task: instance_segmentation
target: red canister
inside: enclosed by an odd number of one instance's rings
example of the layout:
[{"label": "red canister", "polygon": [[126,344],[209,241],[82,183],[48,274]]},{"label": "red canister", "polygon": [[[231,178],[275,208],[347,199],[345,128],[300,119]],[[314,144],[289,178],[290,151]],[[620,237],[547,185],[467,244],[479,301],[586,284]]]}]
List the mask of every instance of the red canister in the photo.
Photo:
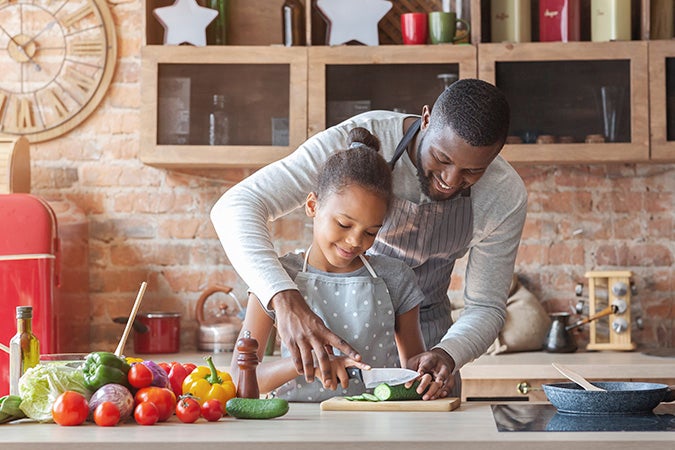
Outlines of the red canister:
[{"label": "red canister", "polygon": [[136,320],[147,327],[147,331],[143,332],[139,331],[134,331],[134,349],[135,353],[143,354],[154,353],[177,353],[180,349],[180,314],[168,312],[148,312],[146,313],[140,313],[136,316]]},{"label": "red canister", "polygon": [[539,37],[541,42],[560,41],[564,42],[580,40],[580,0],[539,0]]}]

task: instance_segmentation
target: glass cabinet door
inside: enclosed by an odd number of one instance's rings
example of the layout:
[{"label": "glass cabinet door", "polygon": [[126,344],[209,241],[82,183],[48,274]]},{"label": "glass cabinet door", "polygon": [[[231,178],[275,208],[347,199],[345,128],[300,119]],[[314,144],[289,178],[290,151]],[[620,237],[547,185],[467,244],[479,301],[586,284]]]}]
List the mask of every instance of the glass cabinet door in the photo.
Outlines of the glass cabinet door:
[{"label": "glass cabinet door", "polygon": [[371,48],[363,47],[313,47],[309,49],[309,80],[310,90],[308,110],[308,134],[311,135],[362,112],[378,109],[394,110],[412,114],[420,114],[424,105],[431,106],[443,89],[458,79],[476,76],[475,47],[458,45],[431,45],[427,46],[383,46]]},{"label": "glass cabinet door", "polygon": [[200,167],[239,166],[258,167],[278,159],[289,153],[306,138],[306,49],[255,47],[184,47],[152,46],[144,48],[143,61],[144,70],[143,83],[142,140],[141,157],[145,163],[165,166]]},{"label": "glass cabinet door", "polygon": [[650,41],[649,46],[650,105],[651,143],[651,159],[665,161],[675,161],[675,46],[672,41]]},{"label": "glass cabinet door", "polygon": [[508,96],[512,114],[509,140],[502,154],[511,161],[534,162],[582,162],[643,161],[649,159],[649,135],[647,59],[646,42],[611,42],[607,43],[566,43],[480,44],[479,49],[479,77],[495,84]]}]

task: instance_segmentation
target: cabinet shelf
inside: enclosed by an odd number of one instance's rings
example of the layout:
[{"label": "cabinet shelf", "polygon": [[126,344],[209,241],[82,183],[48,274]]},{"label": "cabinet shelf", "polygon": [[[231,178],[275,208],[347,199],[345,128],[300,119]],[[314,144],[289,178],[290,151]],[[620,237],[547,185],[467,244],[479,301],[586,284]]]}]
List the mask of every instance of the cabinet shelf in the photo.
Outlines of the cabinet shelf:
[{"label": "cabinet shelf", "polygon": [[[258,46],[210,46],[197,48],[185,46],[146,46],[142,51],[141,160],[148,164],[167,167],[215,168],[220,167],[260,167],[279,159],[288,154],[307,138],[307,56],[304,48]],[[208,145],[208,114],[211,96],[217,93],[226,95],[230,134],[229,142],[218,145]],[[168,79],[181,81],[188,85],[182,99],[163,84]],[[179,139],[167,134],[178,129],[181,120],[189,121],[189,130]],[[184,105],[180,118],[175,106],[176,102]]]},{"label": "cabinet shelf", "polygon": [[[593,42],[549,43],[491,43],[478,45],[479,77],[498,86],[505,92],[512,106],[512,135],[522,136],[523,144],[507,144],[501,154],[513,162],[612,162],[645,161],[649,160],[648,98],[647,41],[597,43]],[[625,89],[617,95],[618,108],[612,110],[607,96],[602,96],[602,86],[621,86]],[[555,136],[557,131],[573,143],[535,144],[537,135]],[[608,136],[609,143],[585,143],[585,138],[590,134]],[[605,127],[612,125],[617,132],[610,137]]]}]

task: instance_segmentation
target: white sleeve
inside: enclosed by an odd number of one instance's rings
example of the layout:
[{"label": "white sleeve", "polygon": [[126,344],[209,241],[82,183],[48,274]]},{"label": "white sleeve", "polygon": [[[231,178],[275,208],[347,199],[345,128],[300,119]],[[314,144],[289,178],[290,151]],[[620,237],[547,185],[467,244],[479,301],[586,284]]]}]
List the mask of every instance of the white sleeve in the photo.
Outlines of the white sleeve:
[{"label": "white sleeve", "polygon": [[452,357],[456,365],[455,371],[484,353],[494,341],[504,324],[506,313],[506,303],[527,210],[527,196],[524,185],[518,176],[507,195],[512,197],[506,202],[494,201],[494,196],[484,213],[491,218],[486,221],[481,218],[474,225],[482,236],[470,248],[466,269],[464,294],[465,310],[436,347],[442,348]]},{"label": "white sleeve", "polygon": [[210,218],[223,247],[232,265],[245,282],[266,307],[273,296],[281,290],[298,289],[279,262],[277,253],[274,249],[268,226],[268,222],[280,217],[303,205],[309,192],[315,189],[318,169],[331,152],[346,147],[347,135],[344,129],[334,127],[312,137],[289,156],[263,168],[228,190],[216,203],[211,210]]}]

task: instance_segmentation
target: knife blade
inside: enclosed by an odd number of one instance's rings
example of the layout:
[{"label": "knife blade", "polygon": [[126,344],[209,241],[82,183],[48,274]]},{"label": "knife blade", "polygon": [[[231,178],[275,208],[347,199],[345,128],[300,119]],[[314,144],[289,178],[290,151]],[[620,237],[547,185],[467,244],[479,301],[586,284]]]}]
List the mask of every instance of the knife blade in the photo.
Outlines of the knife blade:
[{"label": "knife blade", "polygon": [[393,386],[394,385],[403,384],[416,378],[420,375],[415,371],[409,369],[399,368],[372,368],[369,370],[363,370],[353,367],[346,368],[349,378],[359,380],[363,382],[366,388],[373,388],[382,383],[386,383]]}]

